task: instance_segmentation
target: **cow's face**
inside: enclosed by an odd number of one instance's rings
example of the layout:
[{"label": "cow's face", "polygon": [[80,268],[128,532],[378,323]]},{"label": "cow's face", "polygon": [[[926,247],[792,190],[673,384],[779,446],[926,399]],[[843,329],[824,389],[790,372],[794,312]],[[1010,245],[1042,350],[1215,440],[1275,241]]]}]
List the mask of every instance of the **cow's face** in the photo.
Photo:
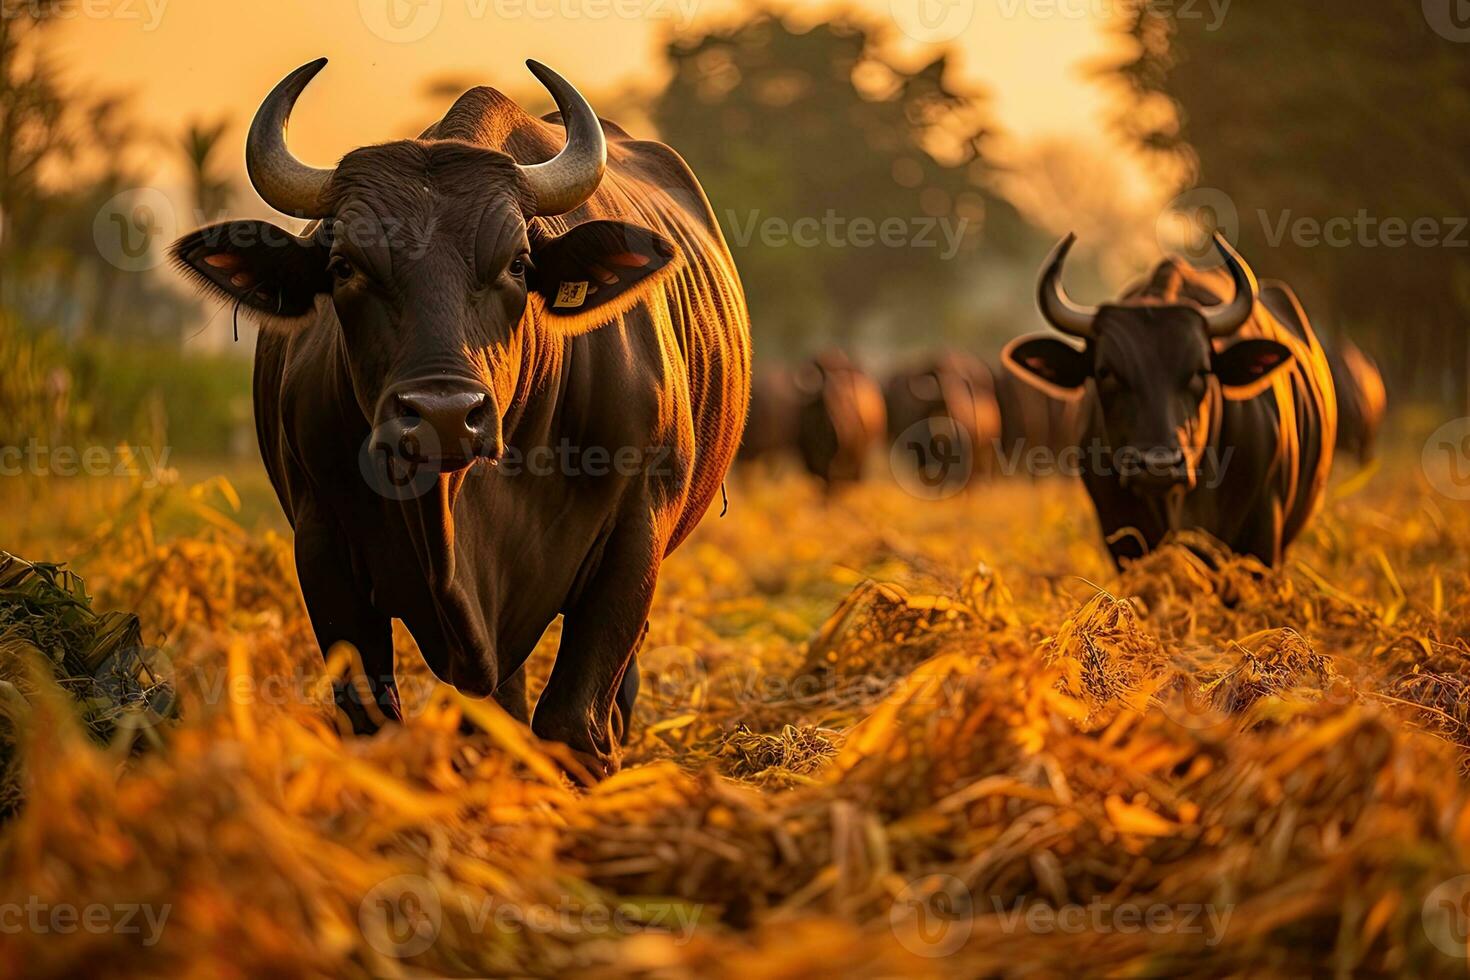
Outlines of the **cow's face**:
[{"label": "cow's face", "polygon": [[[502,455],[505,418],[528,393],[538,355],[554,335],[594,329],[637,300],[676,255],[671,242],[645,228],[614,221],[587,221],[557,236],[547,230],[536,207],[554,194],[534,186],[538,177],[503,153],[461,141],[415,140],[355,149],[311,188],[308,213],[320,221],[302,238],[263,222],[236,221],[204,229],[176,242],[173,252],[183,268],[209,289],[248,308],[279,328],[334,331],[358,406],[373,430],[372,447],[451,471]],[[601,175],[600,152],[594,176],[547,213],[559,213],[587,198]]]},{"label": "cow's face", "polygon": [[1008,346],[1003,356],[1019,377],[1056,398],[1077,398],[1092,384],[1103,438],[1120,482],[1141,496],[1194,487],[1221,398],[1244,399],[1257,396],[1292,356],[1288,348],[1273,340],[1243,338],[1217,351],[1211,335],[1224,337],[1240,327],[1253,307],[1254,281],[1241,263],[1238,283],[1250,300],[1233,302],[1236,311],[1215,313],[1192,303],[1158,303],[1145,300],[1083,310],[1062,297],[1048,308],[1047,290],[1056,286],[1043,280],[1043,309],[1054,324],[1081,337],[1083,348],[1050,336],[1020,337]]}]

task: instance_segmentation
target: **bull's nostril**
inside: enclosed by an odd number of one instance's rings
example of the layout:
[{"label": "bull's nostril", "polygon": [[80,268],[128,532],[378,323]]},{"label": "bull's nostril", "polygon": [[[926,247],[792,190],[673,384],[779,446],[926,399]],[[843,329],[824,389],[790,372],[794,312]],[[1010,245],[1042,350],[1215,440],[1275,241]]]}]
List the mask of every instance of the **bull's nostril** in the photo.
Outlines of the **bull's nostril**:
[{"label": "bull's nostril", "polygon": [[479,401],[470,409],[465,418],[466,428],[473,430],[479,430],[485,422],[488,412],[488,398],[481,395]]},{"label": "bull's nostril", "polygon": [[394,398],[394,405],[398,418],[416,421],[421,418],[421,414],[414,405],[409,397],[398,393]]}]

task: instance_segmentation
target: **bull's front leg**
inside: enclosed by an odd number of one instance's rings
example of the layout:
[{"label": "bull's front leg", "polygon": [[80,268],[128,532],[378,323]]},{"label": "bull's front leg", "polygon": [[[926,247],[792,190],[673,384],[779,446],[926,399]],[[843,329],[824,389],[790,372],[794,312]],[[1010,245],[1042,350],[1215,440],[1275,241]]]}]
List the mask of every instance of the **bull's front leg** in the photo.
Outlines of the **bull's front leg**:
[{"label": "bull's front leg", "polygon": [[324,658],[338,642],[351,645],[357,652],[350,677],[333,681],[334,696],[340,718],[344,714],[354,734],[374,734],[385,722],[402,720],[394,672],[391,620],[374,609],[355,581],[350,553],[341,532],[313,512],[296,517],[295,556],[299,580],[316,638]]},{"label": "bull's front leg", "polygon": [[637,690],[636,655],[644,639],[662,548],[647,530],[617,532],[604,551],[601,564],[573,606],[566,611],[562,639],[553,669],[536,707],[531,728],[540,738],[565,743],[596,779],[610,775],[620,767],[621,741],[626,735]]}]

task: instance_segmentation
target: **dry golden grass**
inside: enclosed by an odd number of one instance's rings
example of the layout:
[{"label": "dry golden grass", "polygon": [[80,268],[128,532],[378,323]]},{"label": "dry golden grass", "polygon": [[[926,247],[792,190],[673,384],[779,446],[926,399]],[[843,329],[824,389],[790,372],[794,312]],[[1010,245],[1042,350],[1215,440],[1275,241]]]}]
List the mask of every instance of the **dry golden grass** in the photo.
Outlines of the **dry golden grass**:
[{"label": "dry golden grass", "polygon": [[[29,492],[9,509],[26,520],[14,548],[26,558],[72,559],[104,609],[132,609],[172,661],[186,715],[137,757],[97,746],[40,683],[21,734],[26,806],[0,833],[0,975],[58,975],[89,968],[135,976],[521,974],[775,977],[980,974],[1296,974],[1331,971],[1463,973],[1462,892],[1435,888],[1470,869],[1470,800],[1462,774],[1470,739],[1470,513],[1423,486],[1414,468],[1391,465],[1331,504],[1279,571],[1228,555],[1201,538],[1163,549],[1119,575],[1106,562],[1082,491],[1069,483],[1002,483],[944,502],[917,501],[890,484],[867,485],[828,505],[798,479],[732,480],[730,515],[710,518],[665,567],[643,658],[644,692],[623,773],[588,792],[572,789],[525,729],[431,681],[401,634],[406,723],[368,739],[340,739],[331,722],[324,670],[296,591],[287,536],[236,526],[228,486]],[[160,932],[6,927],[5,907],[141,903],[168,916]],[[465,712],[485,734],[457,734]]]}]

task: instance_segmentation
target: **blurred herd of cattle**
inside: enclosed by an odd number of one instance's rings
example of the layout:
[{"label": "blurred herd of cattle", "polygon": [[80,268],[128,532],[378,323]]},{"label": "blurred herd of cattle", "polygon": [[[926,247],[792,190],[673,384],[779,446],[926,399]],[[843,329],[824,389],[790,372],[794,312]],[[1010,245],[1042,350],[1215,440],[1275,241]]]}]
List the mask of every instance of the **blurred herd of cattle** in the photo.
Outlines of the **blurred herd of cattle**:
[{"label": "blurred herd of cattle", "polygon": [[[880,382],[845,352],[834,347],[796,366],[768,365],[757,369],[753,378],[750,411],[738,459],[747,464],[795,460],[828,491],[863,479],[880,450],[887,453],[895,472],[928,470],[953,488],[1002,476],[1032,477],[1056,473],[1055,460],[1068,448],[1077,446],[1089,401],[1057,399],[1022,381],[1002,363],[996,366],[968,353],[951,349],[938,350],[901,367]],[[1337,450],[1354,455],[1361,465],[1371,461],[1387,402],[1383,377],[1374,360],[1344,336],[1327,351],[1339,412]],[[1042,471],[1033,464],[1036,459],[1048,461]]]}]

